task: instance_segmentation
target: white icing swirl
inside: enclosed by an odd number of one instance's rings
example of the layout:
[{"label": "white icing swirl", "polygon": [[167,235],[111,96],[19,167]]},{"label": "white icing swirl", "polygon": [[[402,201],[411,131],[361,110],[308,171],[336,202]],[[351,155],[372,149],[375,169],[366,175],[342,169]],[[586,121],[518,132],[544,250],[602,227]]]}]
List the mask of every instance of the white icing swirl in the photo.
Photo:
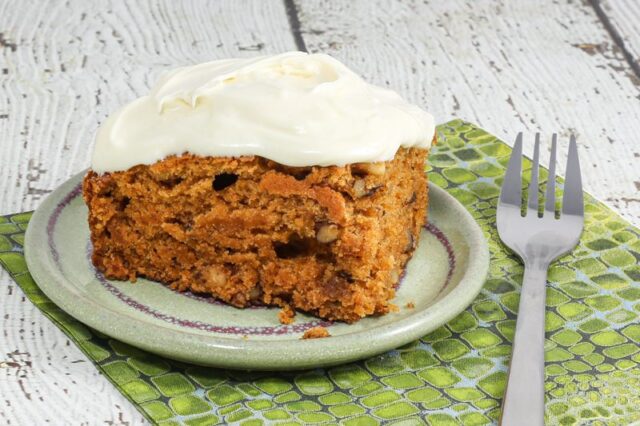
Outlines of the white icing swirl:
[{"label": "white icing swirl", "polygon": [[268,57],[220,60],[177,69],[169,73],[152,89],[151,93],[130,103],[107,119],[98,131],[91,168],[98,173],[125,170],[137,164],[151,164],[168,156],[187,152],[202,156],[229,156],[258,155],[288,166],[341,165],[350,163],[386,161],[392,159],[399,147],[430,147],[435,130],[433,117],[423,110],[406,102],[395,92],[369,84],[337,60],[326,55],[291,52]]}]

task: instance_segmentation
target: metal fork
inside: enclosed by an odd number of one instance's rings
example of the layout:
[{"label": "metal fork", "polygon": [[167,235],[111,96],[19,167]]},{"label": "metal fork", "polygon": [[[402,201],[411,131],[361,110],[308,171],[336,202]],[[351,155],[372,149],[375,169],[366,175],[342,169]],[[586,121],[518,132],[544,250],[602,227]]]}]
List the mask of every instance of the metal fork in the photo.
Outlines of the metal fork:
[{"label": "metal fork", "polygon": [[497,227],[501,240],[521,258],[525,266],[512,354],[500,421],[501,426],[537,426],[544,425],[544,377],[545,309],[547,269],[552,261],[573,249],[579,241],[584,221],[583,194],[577,148],[575,137],[571,135],[560,218],[556,218],[555,207],[555,171],[557,134],[553,135],[548,179],[543,215],[538,214],[538,176],[540,135],[536,134],[533,162],[529,187],[526,214],[522,216],[522,132],[517,137],[502,187],[497,212]]}]

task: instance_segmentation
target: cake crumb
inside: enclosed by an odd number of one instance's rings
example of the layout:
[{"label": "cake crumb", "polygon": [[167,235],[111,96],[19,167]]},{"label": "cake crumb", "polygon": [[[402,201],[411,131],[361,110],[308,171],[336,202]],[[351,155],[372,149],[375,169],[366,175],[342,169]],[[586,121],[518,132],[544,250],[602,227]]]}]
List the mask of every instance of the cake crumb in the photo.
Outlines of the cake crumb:
[{"label": "cake crumb", "polygon": [[400,311],[400,308],[396,305],[392,303],[390,303],[389,306],[389,312],[391,312],[396,313]]},{"label": "cake crumb", "polygon": [[287,305],[286,305],[279,311],[278,316],[280,323],[285,324],[292,324],[294,321],[295,315],[295,311],[291,306]]},{"label": "cake crumb", "polygon": [[415,306],[414,302],[411,301],[406,304],[406,308],[410,309],[414,309],[415,307]]},{"label": "cake crumb", "polygon": [[329,332],[325,327],[321,326],[316,326],[304,332],[302,339],[309,339],[322,338],[331,337],[330,333]]}]

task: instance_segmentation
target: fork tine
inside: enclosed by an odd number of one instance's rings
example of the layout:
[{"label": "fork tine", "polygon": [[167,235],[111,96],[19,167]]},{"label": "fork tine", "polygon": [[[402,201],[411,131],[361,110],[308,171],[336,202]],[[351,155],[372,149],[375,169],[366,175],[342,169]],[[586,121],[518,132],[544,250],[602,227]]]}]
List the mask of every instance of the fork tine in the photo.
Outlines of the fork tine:
[{"label": "fork tine", "polygon": [[501,190],[500,197],[500,202],[520,207],[522,202],[521,191],[521,173],[522,141],[523,135],[521,131],[517,136],[507,168]]},{"label": "fork tine", "polygon": [[537,215],[538,207],[538,180],[539,158],[539,154],[540,134],[536,133],[534,149],[533,162],[531,172],[531,177],[528,190],[528,206],[532,213]]},{"label": "fork tine", "polygon": [[579,160],[575,135],[572,135],[570,141],[566,170],[563,199],[562,204],[562,214],[582,216],[584,211],[582,186]]},{"label": "fork tine", "polygon": [[546,187],[545,206],[545,212],[555,216],[555,178],[556,156],[557,134],[554,133],[552,137],[552,145],[550,157],[549,171],[548,176]]}]

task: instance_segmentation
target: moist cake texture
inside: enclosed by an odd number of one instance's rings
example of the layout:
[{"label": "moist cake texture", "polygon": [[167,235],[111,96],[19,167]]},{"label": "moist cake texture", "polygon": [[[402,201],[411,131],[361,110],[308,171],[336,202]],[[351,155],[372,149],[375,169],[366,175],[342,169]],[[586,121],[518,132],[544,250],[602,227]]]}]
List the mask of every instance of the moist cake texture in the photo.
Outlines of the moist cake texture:
[{"label": "moist cake texture", "polygon": [[169,284],[176,290],[208,294],[240,308],[260,303],[305,311],[327,319],[353,322],[367,315],[387,313],[399,278],[417,243],[427,210],[427,183],[424,166],[427,150],[416,148],[401,148],[392,161],[323,167],[287,167],[259,157],[247,156],[237,158],[201,157],[188,154],[170,157],[151,165],[138,165],[127,170],[99,175],[90,171],[84,179],[83,194],[88,207],[94,265],[108,278],[125,280],[143,277]]},{"label": "moist cake texture", "polygon": [[177,290],[210,295],[234,306],[267,305],[283,307],[278,316],[282,323],[293,323],[296,309],[327,319],[353,322],[368,315],[389,313],[396,286],[416,246],[427,211],[427,179],[423,168],[436,131],[432,116],[390,90],[367,83],[339,61],[326,55],[291,52],[273,56],[215,61],[172,70],[146,95],[126,105],[103,122],[97,134],[91,167],[82,184],[88,211],[94,266],[108,278],[134,281],[140,276],[167,284]]}]

